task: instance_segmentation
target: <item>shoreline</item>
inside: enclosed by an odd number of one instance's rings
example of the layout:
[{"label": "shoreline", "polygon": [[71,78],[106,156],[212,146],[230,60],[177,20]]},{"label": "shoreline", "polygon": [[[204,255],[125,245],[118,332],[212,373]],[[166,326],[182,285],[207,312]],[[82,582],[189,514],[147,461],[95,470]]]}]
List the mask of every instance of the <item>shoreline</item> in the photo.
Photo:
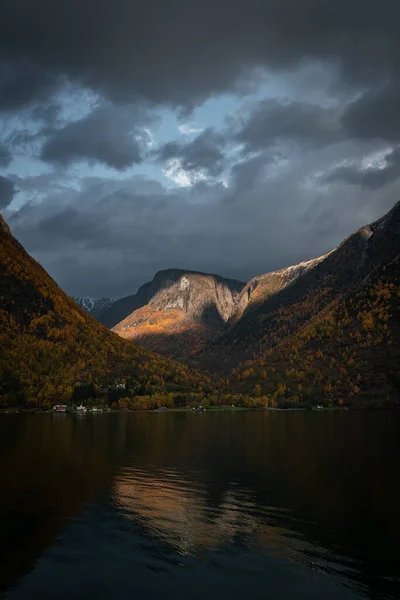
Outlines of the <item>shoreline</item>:
[{"label": "shoreline", "polygon": [[243,407],[215,407],[204,409],[196,409],[185,407],[149,409],[129,410],[112,409],[100,410],[93,412],[90,410],[83,412],[72,410],[67,410],[64,412],[60,412],[52,410],[48,410],[21,408],[0,408],[0,414],[31,414],[84,415],[111,414],[122,413],[188,413],[193,414],[197,413],[238,412],[282,412],[286,413],[293,412],[335,412],[362,411],[371,410],[371,411],[400,409],[399,405],[394,405],[390,406],[383,406],[331,407],[323,407],[319,408],[315,407],[309,408],[302,407],[296,408],[288,408],[266,407],[259,408]]}]

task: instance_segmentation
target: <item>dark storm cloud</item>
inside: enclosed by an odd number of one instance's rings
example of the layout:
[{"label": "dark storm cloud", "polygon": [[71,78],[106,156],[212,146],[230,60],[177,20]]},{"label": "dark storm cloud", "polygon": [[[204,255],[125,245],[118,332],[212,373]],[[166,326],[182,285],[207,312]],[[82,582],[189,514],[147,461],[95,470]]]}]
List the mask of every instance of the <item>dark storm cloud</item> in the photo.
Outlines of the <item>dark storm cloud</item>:
[{"label": "dark storm cloud", "polygon": [[8,147],[0,142],[0,168],[5,168],[9,166],[11,164],[12,160],[12,155]]},{"label": "dark storm cloud", "polygon": [[12,180],[6,177],[0,176],[0,210],[5,209],[11,202],[16,192],[15,184]]},{"label": "dark storm cloud", "polygon": [[[151,279],[157,270],[174,267],[221,273],[226,276],[243,279],[310,258],[330,250],[352,231],[382,214],[396,199],[386,195],[377,202],[368,189],[362,189],[349,200],[349,195],[340,195],[333,184],[323,191],[305,186],[307,178],[327,164],[337,161],[345,148],[330,146],[322,150],[311,151],[301,156],[295,164],[277,164],[273,156],[266,153],[248,159],[235,167],[231,175],[232,183],[227,189],[222,185],[202,182],[190,188],[168,190],[158,182],[132,176],[123,181],[92,178],[80,181],[80,190],[60,186],[60,177],[40,176],[37,186],[39,190],[47,189],[46,199],[38,204],[34,199],[14,213],[5,214],[14,234],[67,292],[74,295],[117,296],[133,293],[139,285]],[[34,190],[36,183],[32,177],[25,187]]]},{"label": "dark storm cloud", "polygon": [[304,102],[286,102],[279,99],[267,99],[253,104],[245,109],[239,109],[236,114],[227,118],[223,133],[208,128],[190,142],[175,141],[166,143],[153,154],[161,162],[178,159],[183,169],[188,172],[195,171],[202,171],[211,176],[217,176],[230,164],[226,152],[234,146],[241,145],[241,154],[244,160],[233,167],[231,174],[236,185],[242,187],[255,184],[258,173],[283,158],[282,150],[278,150],[276,146],[281,143],[301,146],[302,150],[325,146],[342,140],[344,136],[337,110],[322,107]]},{"label": "dark storm cloud", "polygon": [[[0,41],[0,47],[3,47],[2,58],[0,61],[0,111],[13,111],[21,107],[34,101],[41,102],[46,102],[51,95],[62,85],[64,78],[61,71],[57,70],[49,70],[42,64],[30,60],[29,55],[22,55],[11,46],[7,46],[7,40],[3,38],[3,45]],[[0,32],[3,28],[4,24],[4,20],[0,19]],[[7,13],[7,8],[2,6],[2,18],[4,13],[3,7]],[[11,53],[11,59],[7,59]]]},{"label": "dark storm cloud", "polygon": [[47,244],[50,238],[59,243],[65,240],[76,242],[84,241],[86,247],[94,239],[99,240],[107,234],[108,223],[97,220],[91,215],[84,212],[79,212],[77,208],[73,207],[66,207],[61,209],[53,215],[44,217],[38,224],[38,229],[47,239]]},{"label": "dark storm cloud", "polygon": [[188,143],[182,143],[178,141],[170,142],[164,145],[156,154],[158,160],[165,161],[173,159],[179,159],[182,166],[186,171],[195,171],[202,170],[206,171],[209,175],[216,176],[223,170],[225,162],[225,157],[224,150],[227,143],[227,138],[209,128],[199,135],[192,141]]},{"label": "dark storm cloud", "polygon": [[[14,144],[30,145],[56,170],[36,177],[9,176],[28,201],[19,210],[7,213],[14,233],[70,294],[117,295],[131,293],[161,268],[176,267],[198,269],[244,279],[326,252],[359,226],[379,216],[393,204],[398,164],[397,154],[387,156],[385,169],[352,167],[331,172],[335,164],[360,165],[364,157],[398,143],[400,126],[398,114],[400,49],[398,0],[335,0],[204,0],[196,2],[185,0],[69,0],[21,0],[2,3],[0,25],[0,109],[18,109],[27,104],[34,124],[11,138]],[[288,89],[279,85],[285,77],[299,78],[285,100],[269,100],[250,105],[224,127],[222,135],[209,128],[192,141],[164,143],[151,157],[168,163],[176,160],[195,182],[197,170],[215,177],[230,170],[229,187],[208,180],[186,189],[166,189],[159,182],[129,177],[123,181],[80,178],[67,166],[78,161],[100,162],[121,170],[150,156],[145,128],[149,123],[147,111],[156,104],[187,110],[220,93],[255,89],[267,71],[269,93],[284,96]],[[79,111],[90,103],[71,101],[61,122],[60,90],[82,89],[101,106],[76,122]],[[303,70],[310,66],[310,71],[328,76],[301,81]],[[337,192],[342,180],[356,183],[344,195]],[[147,107],[139,115],[126,105]],[[327,186],[317,185],[326,177]]]},{"label": "dark storm cloud", "polygon": [[187,106],[209,95],[233,88],[249,68],[266,66],[275,69],[297,66],[303,60],[313,59],[330,61],[340,68],[345,78],[361,85],[398,72],[400,56],[400,42],[398,31],[400,8],[397,0],[382,0],[378,6],[371,0],[302,0],[203,0],[199,2],[152,0],[133,2],[125,0],[74,0],[56,3],[52,0],[22,0],[3,3],[0,25],[0,55],[6,58],[9,71],[16,73],[2,81],[0,95],[4,105],[14,106],[51,92],[56,72],[102,92],[114,100],[126,100],[139,95],[155,102]]},{"label": "dark storm cloud", "polygon": [[400,79],[396,82],[384,85],[382,88],[373,89],[366,92],[348,107],[343,116],[343,124],[350,136],[355,138],[364,139],[369,139],[373,138],[386,140],[391,142],[400,140]]},{"label": "dark storm cloud", "polygon": [[69,123],[62,128],[53,130],[42,148],[41,157],[44,161],[60,165],[64,165],[83,160],[90,162],[98,161],[110,167],[121,170],[141,161],[146,145],[143,139],[145,131],[134,124],[138,116],[128,110],[116,110],[112,107],[100,107],[95,109],[89,115],[77,121]]},{"label": "dark storm cloud", "polygon": [[323,145],[338,141],[343,137],[336,110],[302,102],[280,103],[278,99],[267,99],[257,103],[247,117],[240,116],[241,124],[240,128],[236,135],[237,141],[244,143],[246,152],[259,150],[280,141],[296,142],[306,146]]},{"label": "dark storm cloud", "polygon": [[260,184],[260,179],[267,169],[274,163],[275,157],[265,152],[263,152],[240,162],[234,165],[231,170],[230,173],[235,190],[239,191],[242,190],[247,190],[257,188]]},{"label": "dark storm cloud", "polygon": [[385,155],[385,165],[379,168],[375,167],[363,168],[351,166],[344,166],[336,169],[323,180],[327,183],[332,183],[339,182],[373,189],[377,189],[393,182],[400,178],[400,147]]}]

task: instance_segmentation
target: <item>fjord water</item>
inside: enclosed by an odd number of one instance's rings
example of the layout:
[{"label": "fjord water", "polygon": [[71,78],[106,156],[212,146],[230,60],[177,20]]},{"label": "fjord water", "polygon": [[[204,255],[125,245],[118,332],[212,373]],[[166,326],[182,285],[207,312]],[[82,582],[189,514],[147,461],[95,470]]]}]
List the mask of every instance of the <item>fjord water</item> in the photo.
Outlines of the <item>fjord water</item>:
[{"label": "fjord water", "polygon": [[321,599],[395,598],[400,596],[400,494],[399,461],[400,413],[391,411],[363,412],[266,412],[184,413],[118,413],[89,415],[37,414],[0,414],[0,595],[13,600],[171,598],[240,598]]}]

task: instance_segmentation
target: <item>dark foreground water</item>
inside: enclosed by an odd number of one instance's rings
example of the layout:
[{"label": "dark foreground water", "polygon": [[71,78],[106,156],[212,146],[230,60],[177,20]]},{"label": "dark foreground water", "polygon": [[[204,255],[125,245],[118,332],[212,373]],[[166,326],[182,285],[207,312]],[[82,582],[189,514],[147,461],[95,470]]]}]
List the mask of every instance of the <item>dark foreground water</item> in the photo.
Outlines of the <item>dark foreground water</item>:
[{"label": "dark foreground water", "polygon": [[81,415],[0,415],[0,595],[13,600],[190,598],[195,599],[317,599],[400,598],[400,412],[381,412],[328,412],[154,413]]}]

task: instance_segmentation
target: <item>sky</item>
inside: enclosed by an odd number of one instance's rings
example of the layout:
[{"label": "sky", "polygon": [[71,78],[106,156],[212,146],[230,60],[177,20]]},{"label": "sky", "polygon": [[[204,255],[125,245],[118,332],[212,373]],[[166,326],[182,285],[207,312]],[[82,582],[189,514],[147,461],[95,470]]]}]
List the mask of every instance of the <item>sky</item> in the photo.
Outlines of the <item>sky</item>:
[{"label": "sky", "polygon": [[353,231],[384,214],[399,200],[400,164],[400,3],[396,0],[206,0],[13,0],[0,6],[0,211],[21,243],[43,266],[69,295],[118,297],[132,293],[160,269],[177,268],[200,270],[243,280],[314,257],[331,250]]}]

